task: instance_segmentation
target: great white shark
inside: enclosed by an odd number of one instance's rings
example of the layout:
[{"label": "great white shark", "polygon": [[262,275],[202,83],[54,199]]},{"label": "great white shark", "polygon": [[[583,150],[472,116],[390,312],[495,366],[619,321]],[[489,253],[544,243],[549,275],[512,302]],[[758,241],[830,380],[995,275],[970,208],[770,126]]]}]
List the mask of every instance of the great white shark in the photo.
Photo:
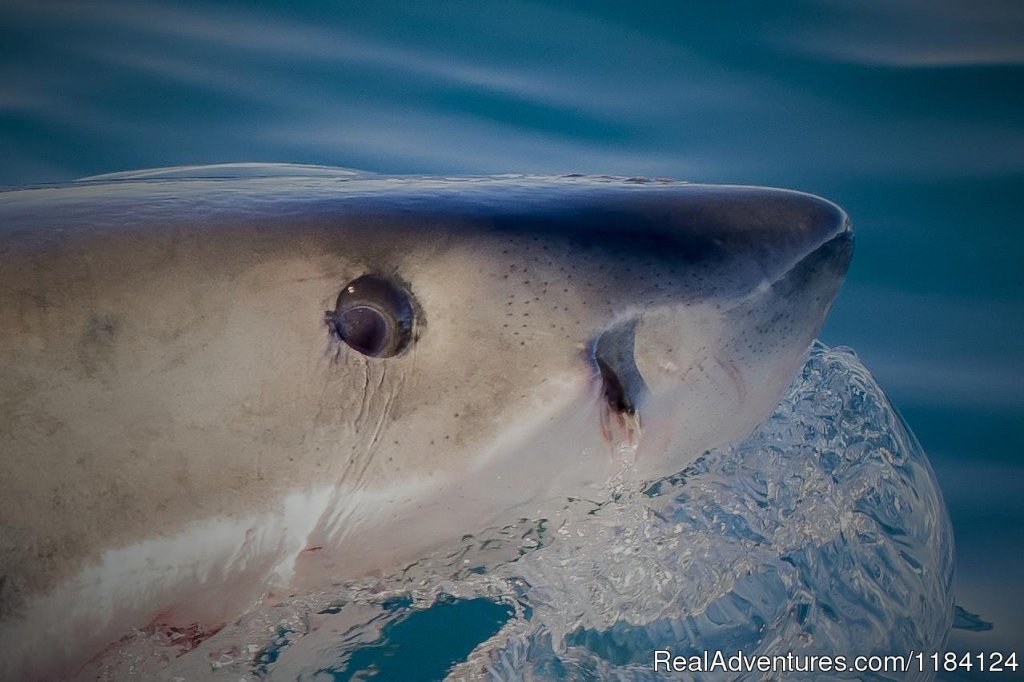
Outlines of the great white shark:
[{"label": "great white shark", "polygon": [[611,488],[673,474],[706,451],[743,437],[772,411],[819,331],[852,257],[852,232],[845,212],[822,198],[788,190],[604,177],[385,177],[329,169],[279,166],[231,166],[130,173],[0,194],[0,679],[66,677],[132,628],[188,626],[207,634],[236,617],[270,588],[291,589],[391,570],[459,537],[519,517],[538,518],[568,496],[605,497]]}]

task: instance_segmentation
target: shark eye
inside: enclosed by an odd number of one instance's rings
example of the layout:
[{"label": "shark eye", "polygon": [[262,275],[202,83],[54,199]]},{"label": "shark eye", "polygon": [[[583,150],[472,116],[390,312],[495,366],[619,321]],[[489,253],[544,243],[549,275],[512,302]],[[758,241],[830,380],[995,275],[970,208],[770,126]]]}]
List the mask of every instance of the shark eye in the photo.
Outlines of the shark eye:
[{"label": "shark eye", "polygon": [[368,274],[352,280],[343,288],[337,299],[335,310],[326,312],[326,322],[333,333],[353,349],[366,356],[383,358],[395,356],[407,347],[412,338],[415,314],[410,295],[392,281],[378,275]]}]

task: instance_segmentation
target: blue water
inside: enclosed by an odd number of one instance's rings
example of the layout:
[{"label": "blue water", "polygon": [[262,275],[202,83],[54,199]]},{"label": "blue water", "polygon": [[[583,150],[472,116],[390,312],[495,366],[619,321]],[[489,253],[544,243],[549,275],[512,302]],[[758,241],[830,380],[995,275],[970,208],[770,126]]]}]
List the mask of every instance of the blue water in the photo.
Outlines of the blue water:
[{"label": "blue water", "polygon": [[[359,648],[344,664],[319,670],[327,681],[342,682],[367,678],[404,680],[415,679],[441,679],[454,666],[464,660],[478,643],[495,634],[511,615],[511,609],[486,599],[477,598],[468,600],[443,599],[428,609],[410,611],[392,620],[375,643]],[[446,643],[444,647],[437,646],[435,639],[422,636],[426,632],[442,632],[446,634]]]},{"label": "blue water", "polygon": [[262,3],[102,2],[88,4],[11,0],[0,5],[0,185],[63,181],[86,175],[151,166],[257,160],[333,164],[389,173],[579,172],[680,177],[693,180],[793,187],[827,196],[848,209],[857,230],[858,254],[822,339],[855,347],[919,437],[930,457],[951,513],[957,541],[957,602],[995,625],[984,633],[955,629],[949,646],[963,650],[1009,650],[1024,643],[1024,584],[1018,564],[1024,539],[1024,277],[1019,258],[1024,244],[1024,7],[1019,2],[828,2],[652,3],[641,8],[622,2]]}]

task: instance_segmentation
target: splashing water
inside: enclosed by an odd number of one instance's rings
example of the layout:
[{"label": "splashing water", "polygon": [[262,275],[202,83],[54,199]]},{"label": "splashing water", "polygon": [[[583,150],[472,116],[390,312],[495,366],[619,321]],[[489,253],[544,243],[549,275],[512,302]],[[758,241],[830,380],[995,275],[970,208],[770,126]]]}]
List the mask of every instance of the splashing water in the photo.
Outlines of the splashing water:
[{"label": "splashing water", "polygon": [[[465,538],[459,547],[425,558],[388,579],[345,584],[264,604],[182,655],[167,633],[139,632],[118,644],[103,660],[83,672],[119,678],[325,680],[406,679],[659,679],[666,673],[653,671],[654,650],[667,648],[674,655],[700,655],[704,650],[751,654],[889,655],[941,650],[953,620],[952,584],[954,560],[951,526],[935,478],[921,447],[852,351],[817,345],[774,414],[741,444],[707,454],[686,470],[641,490],[621,490],[609,503],[569,500],[557,513]],[[817,679],[930,679],[927,673],[829,675]],[[695,679],[742,679],[740,674],[716,672]]]}]

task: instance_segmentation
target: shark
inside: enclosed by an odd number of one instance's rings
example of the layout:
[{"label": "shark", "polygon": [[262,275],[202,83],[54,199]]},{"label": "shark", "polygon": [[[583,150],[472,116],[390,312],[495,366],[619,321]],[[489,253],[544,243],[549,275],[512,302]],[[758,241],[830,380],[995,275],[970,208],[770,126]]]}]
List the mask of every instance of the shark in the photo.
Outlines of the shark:
[{"label": "shark", "polygon": [[0,193],[0,678],[67,678],[133,628],[179,627],[204,636],[237,617],[270,589],[293,589],[386,572],[470,533],[519,517],[538,518],[567,497],[600,497],[680,471],[706,451],[742,438],[771,413],[819,332],[852,258],[853,237],[847,214],[826,199],[791,190],[603,176],[394,177],[314,166],[247,164],[137,171]]}]

